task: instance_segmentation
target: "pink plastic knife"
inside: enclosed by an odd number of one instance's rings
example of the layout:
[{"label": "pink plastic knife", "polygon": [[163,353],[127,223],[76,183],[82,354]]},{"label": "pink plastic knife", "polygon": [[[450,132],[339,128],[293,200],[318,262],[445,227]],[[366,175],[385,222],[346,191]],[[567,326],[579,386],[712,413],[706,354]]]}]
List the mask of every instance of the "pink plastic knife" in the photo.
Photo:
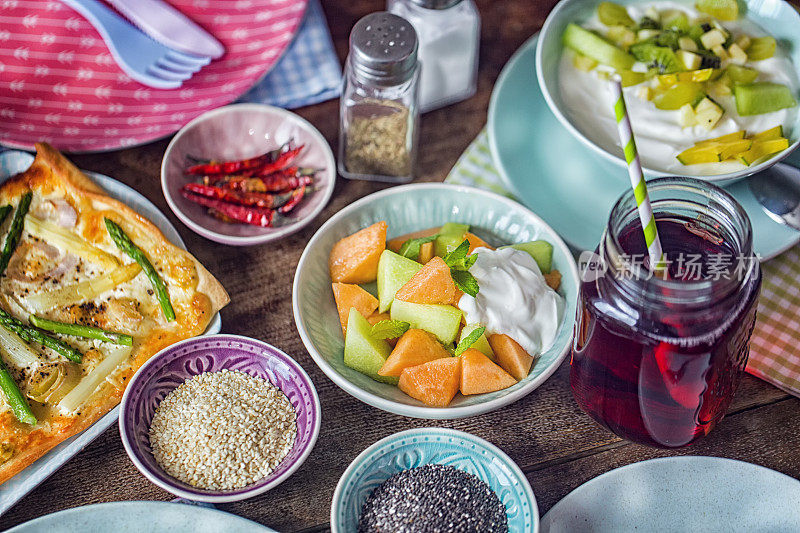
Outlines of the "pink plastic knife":
[{"label": "pink plastic knife", "polygon": [[221,57],[225,51],[223,45],[211,35],[179,11],[164,1],[160,0],[106,0],[145,33],[155,40],[176,50],[191,54],[210,57],[215,59]]}]

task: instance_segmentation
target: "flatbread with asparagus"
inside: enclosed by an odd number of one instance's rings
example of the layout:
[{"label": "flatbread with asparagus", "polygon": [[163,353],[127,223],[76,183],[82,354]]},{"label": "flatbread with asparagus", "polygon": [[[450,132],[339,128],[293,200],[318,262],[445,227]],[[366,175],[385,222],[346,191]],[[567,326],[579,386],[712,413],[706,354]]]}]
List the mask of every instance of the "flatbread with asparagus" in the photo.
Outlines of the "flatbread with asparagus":
[{"label": "flatbread with asparagus", "polygon": [[110,197],[51,146],[39,143],[32,167],[0,185],[0,411],[0,484],[6,481],[57,444],[89,427],[118,403],[132,374],[156,352],[175,342],[203,333],[214,314],[229,301],[226,291],[192,255],[170,243],[154,225],[126,205]]}]

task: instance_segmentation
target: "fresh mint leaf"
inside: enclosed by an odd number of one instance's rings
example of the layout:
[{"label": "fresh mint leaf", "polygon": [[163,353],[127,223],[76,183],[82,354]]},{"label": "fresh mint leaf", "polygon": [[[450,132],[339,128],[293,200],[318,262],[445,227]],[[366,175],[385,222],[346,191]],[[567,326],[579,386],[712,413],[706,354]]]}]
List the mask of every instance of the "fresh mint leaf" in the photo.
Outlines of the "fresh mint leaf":
[{"label": "fresh mint leaf", "polygon": [[478,258],[478,254],[472,254],[468,256],[467,256],[464,261],[464,270],[469,270],[474,264]]},{"label": "fresh mint leaf", "polygon": [[396,320],[382,320],[372,326],[370,334],[373,338],[380,339],[386,339],[397,338],[401,336],[410,328],[410,324],[407,322]]},{"label": "fresh mint leaf", "polygon": [[446,255],[443,259],[448,266],[452,268],[456,268],[462,266],[468,254],[470,245],[469,241],[465,239],[460,245]]},{"label": "fresh mint leaf", "polygon": [[480,327],[475,329],[459,342],[455,349],[454,354],[455,356],[459,356],[476,342],[485,331],[487,329],[484,327]]},{"label": "fresh mint leaf", "polygon": [[457,287],[465,293],[473,297],[477,295],[479,291],[478,283],[474,276],[469,271],[451,268],[451,275]]},{"label": "fresh mint leaf", "polygon": [[434,241],[438,236],[438,234],[432,236],[419,238],[409,239],[403,243],[399,251],[399,255],[413,260],[417,260],[419,256],[421,246]]}]

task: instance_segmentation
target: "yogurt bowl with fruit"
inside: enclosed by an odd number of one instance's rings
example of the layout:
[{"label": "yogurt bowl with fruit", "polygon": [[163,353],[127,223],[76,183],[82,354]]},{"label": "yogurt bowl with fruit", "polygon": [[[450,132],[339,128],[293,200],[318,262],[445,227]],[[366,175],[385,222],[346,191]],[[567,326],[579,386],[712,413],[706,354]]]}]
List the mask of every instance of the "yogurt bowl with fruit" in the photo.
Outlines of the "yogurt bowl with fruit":
[{"label": "yogurt bowl with fruit", "polygon": [[383,190],[353,203],[326,222],[310,240],[298,264],[293,287],[294,320],[301,338],[318,367],[342,389],[371,406],[405,416],[432,419],[460,418],[488,412],[514,402],[534,390],[556,370],[570,349],[577,297],[577,270],[572,254],[560,238],[540,218],[516,202],[484,190],[445,184],[416,184]]},{"label": "yogurt bowl with fruit", "polygon": [[584,144],[623,167],[625,163],[613,112],[612,79],[620,79],[641,159],[647,176],[693,176],[716,182],[730,182],[760,171],[786,156],[797,147],[800,134],[800,85],[797,68],[800,63],[800,16],[788,3],[778,0],[738,2],[734,0],[676,0],[597,2],[562,0],[546,20],[537,46],[537,77],[547,103],[560,122]]}]

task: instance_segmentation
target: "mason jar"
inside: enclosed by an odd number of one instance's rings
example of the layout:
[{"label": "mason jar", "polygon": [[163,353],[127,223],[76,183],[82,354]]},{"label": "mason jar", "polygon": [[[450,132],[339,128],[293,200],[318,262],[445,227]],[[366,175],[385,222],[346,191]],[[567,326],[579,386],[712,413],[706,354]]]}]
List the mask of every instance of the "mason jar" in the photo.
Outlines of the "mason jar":
[{"label": "mason jar", "polygon": [[614,206],[597,250],[582,254],[582,277],[571,365],[571,385],[578,405],[599,423],[621,437],[641,444],[670,448],[684,446],[707,434],[723,417],[733,397],[747,361],[761,283],[761,269],[753,250],[751,225],[747,214],[731,195],[710,183],[688,178],[662,178],[648,182],[648,190],[666,262],[663,270],[652,272],[633,190],[626,192]]}]

